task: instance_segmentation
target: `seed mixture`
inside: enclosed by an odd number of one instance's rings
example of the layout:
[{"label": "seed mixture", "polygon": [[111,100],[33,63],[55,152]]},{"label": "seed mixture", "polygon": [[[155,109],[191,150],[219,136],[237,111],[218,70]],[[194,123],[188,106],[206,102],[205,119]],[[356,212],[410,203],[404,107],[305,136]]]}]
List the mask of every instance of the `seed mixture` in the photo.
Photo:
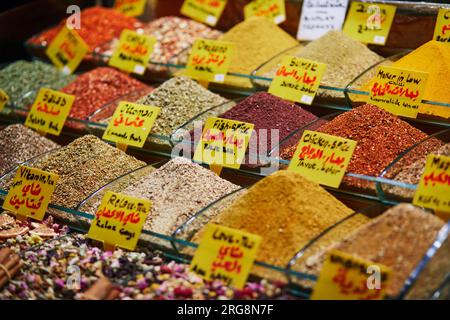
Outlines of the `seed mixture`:
[{"label": "seed mixture", "polygon": [[14,124],[6,127],[0,131],[0,177],[13,169],[19,164],[27,160],[46,152],[59,147],[59,145],[52,141],[42,136],[21,124]]},{"label": "seed mixture", "polygon": [[12,63],[0,70],[0,88],[5,91],[9,98],[11,103],[13,103],[18,107],[24,108],[32,105],[37,95],[40,88],[44,87],[56,90],[58,90],[75,80],[76,76],[72,75],[64,75],[52,65],[37,60],[31,61],[19,60]]}]

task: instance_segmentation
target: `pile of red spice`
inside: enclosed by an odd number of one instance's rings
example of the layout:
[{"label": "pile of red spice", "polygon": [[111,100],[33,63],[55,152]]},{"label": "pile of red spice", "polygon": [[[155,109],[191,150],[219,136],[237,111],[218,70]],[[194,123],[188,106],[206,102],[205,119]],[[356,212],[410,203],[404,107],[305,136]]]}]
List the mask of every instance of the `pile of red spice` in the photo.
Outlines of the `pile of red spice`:
[{"label": "pile of red spice", "polygon": [[61,91],[75,96],[75,100],[72,106],[69,116],[73,118],[84,120],[95,111],[109,102],[138,90],[151,89],[150,87],[140,82],[117,70],[107,67],[100,67],[78,76],[77,79],[62,89]]},{"label": "pile of red spice", "polygon": [[[134,30],[138,28],[142,27],[142,23],[134,17],[128,17],[117,11],[112,9],[97,6],[88,8],[82,11],[80,18],[81,22],[80,29],[76,30],[89,47],[90,51],[94,51],[96,47],[110,41],[114,38],[119,36],[123,29],[130,29]],[[44,46],[47,46],[59,32],[66,22],[66,18],[55,27],[51,28],[36,36],[30,39],[27,43]]]}]

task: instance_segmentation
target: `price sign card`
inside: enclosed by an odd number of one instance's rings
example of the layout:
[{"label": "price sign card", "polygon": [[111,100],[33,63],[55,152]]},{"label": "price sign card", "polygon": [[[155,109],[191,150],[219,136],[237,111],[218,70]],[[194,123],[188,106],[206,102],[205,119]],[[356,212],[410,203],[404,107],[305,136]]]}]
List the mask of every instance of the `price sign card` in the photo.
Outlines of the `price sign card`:
[{"label": "price sign card", "polygon": [[125,15],[128,16],[132,16],[134,17],[142,15],[144,13],[145,7],[147,3],[147,0],[116,0],[114,5],[114,9],[121,12]]},{"label": "price sign card", "polygon": [[134,146],[140,148],[144,146],[145,142],[160,111],[158,107],[142,105],[123,101],[121,101],[115,111],[112,117],[102,138],[106,140],[122,144]]},{"label": "price sign card", "polygon": [[392,5],[373,3],[352,2],[343,28],[343,32],[354,39],[363,43],[381,45],[385,45],[396,11],[396,7]]},{"label": "price sign card", "polygon": [[348,0],[329,0],[325,1],[309,0],[304,0],[303,2],[301,15],[297,35],[297,39],[304,41],[310,41],[318,39],[329,31],[334,30],[341,30],[346,14],[348,4]]},{"label": "price sign card", "polygon": [[220,83],[224,82],[227,73],[230,66],[234,45],[230,43],[215,40],[197,39],[194,43],[190,53],[184,74],[192,78],[209,82],[216,82]]},{"label": "price sign card", "polygon": [[450,157],[432,154],[427,157],[425,168],[420,180],[419,184],[413,199],[413,204],[419,206],[431,209],[438,211],[450,213]]},{"label": "price sign card", "polygon": [[294,171],[298,172],[312,181],[335,188],[338,188],[344,175],[352,156],[357,143],[356,141],[340,137],[312,131],[305,130],[298,144],[295,152],[290,162],[288,169]]},{"label": "price sign card", "polygon": [[388,267],[365,260],[337,250],[331,250],[323,266],[311,298],[313,300],[379,300],[384,299],[389,282],[391,271]]},{"label": "price sign card", "polygon": [[268,92],[272,94],[291,101],[300,102],[304,104],[311,105],[317,92],[326,69],[326,65],[322,63],[317,62],[292,56],[286,56],[282,61],[281,65],[270,85]]},{"label": "price sign card", "polygon": [[390,67],[380,66],[376,75],[372,80],[369,98],[369,102],[394,114],[413,118],[417,117],[419,107],[423,98],[428,74],[426,73]]},{"label": "price sign card", "polygon": [[200,243],[190,264],[190,270],[207,280],[222,280],[225,284],[233,286],[240,289],[244,287],[246,280],[254,262],[261,240],[260,236],[234,229],[210,223],[206,227]]},{"label": "price sign card", "polygon": [[26,118],[25,125],[38,131],[55,135],[59,135],[70,112],[75,96],[67,94],[57,91],[45,88],[41,88]]},{"label": "price sign card", "polygon": [[217,23],[224,9],[227,2],[226,0],[185,0],[182,6],[181,11],[182,14],[195,20],[204,23],[214,27]]},{"label": "price sign card", "polygon": [[89,238],[126,249],[130,250],[134,250],[140,235],[143,227],[151,208],[151,201],[145,199],[141,199],[109,191],[107,191],[103,198],[101,203],[91,224],[88,234]]},{"label": "price sign card", "polygon": [[230,168],[239,169],[240,165],[243,161],[254,126],[253,124],[233,120],[211,117],[206,120],[201,139],[196,148],[193,160],[206,163],[210,165],[217,165]]},{"label": "price sign card", "polygon": [[52,195],[55,189],[57,180],[60,177],[56,174],[25,166],[19,166],[11,187],[3,204],[3,209],[13,212],[20,216],[28,217],[39,221],[43,220]]},{"label": "price sign card", "polygon": [[255,0],[244,6],[244,13],[245,19],[255,16],[262,16],[266,17],[271,20],[276,24],[280,24],[286,20],[285,4],[285,0]]},{"label": "price sign card", "polygon": [[9,100],[9,98],[5,91],[4,92],[1,88],[0,90],[0,112],[3,111],[4,107],[5,107]]},{"label": "price sign card", "polygon": [[146,35],[142,35],[127,29],[122,31],[119,41],[109,62],[109,65],[127,72],[135,73],[140,75],[144,74],[148,62],[154,46],[156,42],[156,38]]},{"label": "price sign card", "polygon": [[48,47],[46,51],[47,55],[54,65],[65,74],[69,74],[74,72],[89,50],[88,46],[75,30],[72,30],[64,26]]},{"label": "price sign card", "polygon": [[439,9],[437,18],[435,26],[433,39],[437,41],[448,43],[450,43],[450,9],[445,9],[441,8],[443,9]]}]

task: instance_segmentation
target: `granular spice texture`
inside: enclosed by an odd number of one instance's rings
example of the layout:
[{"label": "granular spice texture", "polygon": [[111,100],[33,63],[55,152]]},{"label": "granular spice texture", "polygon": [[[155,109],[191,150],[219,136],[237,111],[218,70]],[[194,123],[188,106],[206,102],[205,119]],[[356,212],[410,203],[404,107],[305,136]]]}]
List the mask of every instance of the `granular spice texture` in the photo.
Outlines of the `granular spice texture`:
[{"label": "granular spice texture", "polygon": [[132,78],[127,75],[109,67],[100,67],[81,75],[73,82],[62,89],[62,91],[75,96],[75,100],[72,106],[69,116],[73,118],[81,119],[85,119],[95,111],[107,103],[132,92],[138,90],[148,89],[148,86]]},{"label": "granular spice texture", "polygon": [[42,136],[21,124],[13,124],[15,125],[10,125],[0,131],[0,177],[13,169],[19,164],[29,159],[56,148],[60,146],[52,141]]},{"label": "granular spice texture", "polygon": [[[85,9],[81,11],[80,20],[81,20],[80,29],[76,30],[79,35],[87,44],[91,52],[98,46],[110,41],[114,38],[119,36],[123,29],[129,29],[133,30],[142,26],[142,23],[134,17],[128,17],[118,11],[113,9],[97,6]],[[51,28],[32,38],[28,42],[31,44],[44,46],[48,46],[65,24],[67,19],[63,19],[58,26]]]},{"label": "granular spice texture", "polygon": [[[296,172],[281,170],[265,178],[258,182],[226,209],[217,216],[211,222],[262,236],[262,241],[257,256],[257,260],[281,267],[286,266],[290,259],[311,240],[327,228],[333,225],[354,212],[339,201],[317,184],[308,180]],[[193,242],[197,242],[201,238],[202,230],[195,235]],[[341,240],[337,237],[334,241]]]},{"label": "granular spice texture", "polygon": [[[231,42],[235,44],[235,46],[229,71],[230,72],[248,75],[261,65],[277,54],[285,50],[298,45],[297,41],[287,33],[276,25],[270,20],[263,17],[253,17],[236,25],[222,36],[219,40]],[[225,84],[236,87],[251,88],[252,84],[248,78],[227,75],[225,79]]]},{"label": "granular spice texture", "polygon": [[[421,260],[435,239],[439,231],[446,223],[435,216],[409,204],[399,204],[353,232],[340,242],[328,249],[336,249],[375,263],[379,263],[391,268],[392,272],[389,285],[387,289],[387,294],[394,297],[398,295],[408,277]],[[319,274],[325,255],[323,253],[310,262],[306,267],[315,274]]]},{"label": "granular spice texture", "polygon": [[10,64],[1,70],[0,71],[0,86],[7,94],[10,99],[10,102],[15,104],[16,106],[24,108],[32,104],[34,101],[40,88],[44,87],[56,90],[59,90],[74,80],[77,77],[73,75],[64,75],[52,65],[37,60],[29,62],[29,61],[20,60]]}]

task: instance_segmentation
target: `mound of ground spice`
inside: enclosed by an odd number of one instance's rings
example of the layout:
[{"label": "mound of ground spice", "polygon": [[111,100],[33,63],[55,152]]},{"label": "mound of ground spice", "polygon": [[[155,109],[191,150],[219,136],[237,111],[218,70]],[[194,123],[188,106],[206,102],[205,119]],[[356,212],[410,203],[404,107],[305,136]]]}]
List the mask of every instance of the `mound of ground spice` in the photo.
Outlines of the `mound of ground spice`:
[{"label": "mound of ground spice", "polygon": [[[390,113],[370,104],[366,104],[344,113],[335,118],[317,129],[317,131],[332,135],[343,137],[357,141],[357,144],[347,170],[348,172],[372,176],[379,176],[384,169],[404,151],[411,147],[415,144],[428,137],[428,135]],[[430,139],[415,149],[415,154],[430,153],[426,150],[433,150],[443,144],[437,139]],[[369,188],[374,185],[365,180],[348,177],[344,177],[343,182],[348,185],[360,188]],[[415,161],[414,157],[410,157],[410,163]],[[405,165],[410,164],[405,161]]]},{"label": "mound of ground spice", "polygon": [[[287,33],[276,25],[270,20],[263,17],[253,17],[236,25],[222,36],[220,40],[234,43],[235,45],[229,72],[237,73],[247,75],[251,74],[254,70],[277,54],[285,50],[298,45],[297,41]],[[247,88],[251,88],[252,84],[248,78],[227,75],[225,79],[225,85]]]},{"label": "mound of ground spice", "polygon": [[[110,41],[114,38],[119,36],[123,29],[129,29],[133,30],[142,26],[141,22],[135,18],[126,16],[118,11],[110,8],[97,6],[88,8],[81,11],[80,20],[81,22],[80,29],[76,30],[79,35],[86,42],[91,52],[98,46]],[[32,38],[27,42],[34,45],[47,46],[51,42],[65,24],[67,19],[63,19],[58,26],[51,28]]]},{"label": "mound of ground spice", "polygon": [[[394,297],[398,295],[408,277],[424,256],[445,223],[435,216],[409,204],[399,204],[353,232],[339,243],[327,249],[337,249],[363,259],[384,265],[391,268],[392,272],[389,285],[387,289],[387,294]],[[322,252],[308,262],[304,267],[309,272],[318,275],[326,254]]]},{"label": "mound of ground spice", "polygon": [[[308,180],[298,173],[281,170],[261,180],[254,185],[245,193],[217,216],[210,222],[256,234],[262,237],[261,245],[257,256],[257,260],[284,268],[291,258],[311,240],[327,228],[353,213],[353,210],[347,207],[317,184]],[[348,225],[349,229],[338,235],[343,236],[356,226],[368,219],[361,216],[359,223]],[[203,231],[202,230],[193,237],[193,242],[198,242]],[[267,275],[264,270],[258,269],[257,273]],[[342,238],[337,237],[330,242],[336,242]]]},{"label": "mound of ground spice", "polygon": [[69,116],[78,119],[85,119],[95,111],[107,103],[132,92],[146,89],[151,90],[148,86],[140,82],[117,70],[107,67],[100,67],[80,75],[76,80],[62,89],[61,91],[75,96],[75,100],[72,106]]},{"label": "mound of ground spice", "polygon": [[14,124],[6,127],[0,131],[0,177],[21,163],[29,159],[56,148],[60,146],[52,141],[42,136],[21,124]]}]

